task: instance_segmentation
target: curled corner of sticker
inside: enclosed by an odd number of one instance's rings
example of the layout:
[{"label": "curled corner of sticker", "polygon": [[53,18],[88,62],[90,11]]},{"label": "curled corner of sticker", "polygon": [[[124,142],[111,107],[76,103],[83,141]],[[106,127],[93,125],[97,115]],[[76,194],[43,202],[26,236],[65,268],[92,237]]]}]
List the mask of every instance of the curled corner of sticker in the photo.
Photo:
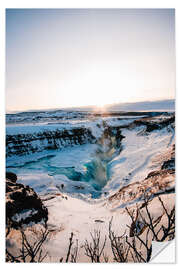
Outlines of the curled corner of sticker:
[{"label": "curled corner of sticker", "polygon": [[150,263],[174,263],[176,262],[175,255],[175,238],[174,240],[165,242],[160,242],[152,241],[152,253]]}]

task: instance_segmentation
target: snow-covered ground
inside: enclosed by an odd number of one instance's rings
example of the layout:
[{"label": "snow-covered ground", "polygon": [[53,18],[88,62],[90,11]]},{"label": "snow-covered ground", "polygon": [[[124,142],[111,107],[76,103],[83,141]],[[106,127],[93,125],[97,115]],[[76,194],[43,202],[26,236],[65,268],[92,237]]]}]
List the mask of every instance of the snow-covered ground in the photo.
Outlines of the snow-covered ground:
[{"label": "snow-covered ground", "polygon": [[[28,123],[29,119],[26,123],[17,123],[19,121],[7,125],[6,134],[13,137],[14,136],[25,134],[33,134],[34,138],[40,133],[44,131],[68,130],[70,133],[74,128],[81,127],[90,130],[95,139],[91,144],[90,142],[74,145],[68,145],[55,150],[46,150],[24,155],[16,155],[7,157],[6,164],[8,170],[16,173],[18,177],[18,182],[28,185],[34,189],[41,197],[49,212],[48,226],[54,230],[54,235],[48,243],[47,249],[52,261],[55,261],[67,254],[68,240],[71,232],[74,233],[75,238],[82,240],[80,245],[85,238],[90,239],[90,233],[97,229],[102,231],[102,238],[106,235],[108,231],[109,222],[113,216],[114,230],[121,234],[127,231],[127,227],[130,223],[130,219],[124,209],[120,207],[114,207],[109,203],[107,203],[107,198],[115,193],[122,187],[135,182],[144,180],[151,171],[159,170],[162,165],[161,159],[157,157],[166,153],[171,148],[174,143],[174,129],[170,126],[164,127],[147,133],[145,125],[134,126],[134,120],[145,116],[104,117],[102,118],[96,117],[90,118],[83,114],[82,118],[76,115],[76,119],[63,119],[58,123],[50,123],[47,119],[43,122]],[[112,134],[110,138],[104,135],[107,128],[111,128],[113,134],[118,132],[116,128],[119,128],[123,137],[120,142],[120,146],[116,144],[117,137]],[[81,251],[81,261],[87,260]],[[162,114],[161,119],[170,117]],[[107,252],[111,249],[107,245]],[[43,144],[40,140],[38,144]],[[160,120],[157,116],[157,122]]]},{"label": "snow-covered ground", "polygon": [[[63,199],[60,196],[48,201],[44,203],[48,207],[49,213],[49,217],[48,224],[49,228],[55,230],[55,235],[51,238],[46,247],[53,261],[58,261],[59,258],[64,257],[65,259],[68,250],[69,238],[72,231],[74,235],[74,240],[78,238],[80,250],[79,254],[78,261],[84,262],[91,261],[84,254],[84,250],[83,245],[85,240],[92,241],[90,233],[94,234],[94,230],[101,230],[101,241],[103,241],[108,234],[109,223],[113,216],[113,229],[116,233],[122,235],[126,230],[128,233],[127,227],[131,221],[127,213],[121,211],[117,211],[113,213],[105,206],[103,202],[95,203],[91,203],[68,196]],[[111,256],[112,256],[110,251],[111,249],[108,241],[105,252]]]}]

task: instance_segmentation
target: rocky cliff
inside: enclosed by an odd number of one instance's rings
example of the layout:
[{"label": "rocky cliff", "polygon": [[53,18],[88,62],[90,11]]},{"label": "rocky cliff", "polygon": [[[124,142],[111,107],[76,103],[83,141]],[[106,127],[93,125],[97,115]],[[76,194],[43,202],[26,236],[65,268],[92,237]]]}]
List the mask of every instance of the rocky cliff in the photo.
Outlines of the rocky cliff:
[{"label": "rocky cliff", "polygon": [[7,157],[14,155],[20,155],[29,154],[37,152],[40,152],[44,150],[54,150],[62,148],[71,145],[81,145],[87,143],[92,143],[95,141],[95,137],[94,137],[89,129],[81,127],[82,128],[76,128],[69,130],[49,130],[41,132],[35,133],[20,134],[12,135],[7,135],[6,138],[6,153]]},{"label": "rocky cliff", "polygon": [[15,228],[15,229],[19,228],[24,225],[27,225],[31,223],[37,223],[42,222],[45,226],[48,219],[48,211],[37,194],[35,193],[33,189],[28,186],[24,186],[23,184],[16,183],[17,178],[15,174],[11,173],[7,173],[6,176],[6,223],[7,229],[10,228]]}]

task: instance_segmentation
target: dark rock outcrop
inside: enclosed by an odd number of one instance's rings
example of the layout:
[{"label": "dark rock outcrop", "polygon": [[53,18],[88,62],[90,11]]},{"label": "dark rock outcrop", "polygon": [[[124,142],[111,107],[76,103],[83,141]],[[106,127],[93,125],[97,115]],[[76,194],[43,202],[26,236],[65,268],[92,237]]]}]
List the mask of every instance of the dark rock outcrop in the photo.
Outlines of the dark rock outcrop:
[{"label": "dark rock outcrop", "polygon": [[74,145],[81,145],[87,143],[94,143],[96,140],[89,129],[82,127],[78,128],[76,128],[69,130],[59,130],[59,129],[51,131],[52,130],[47,130],[42,132],[29,134],[25,134],[7,135],[6,138],[6,156],[9,157],[13,155],[22,155],[31,154],[36,152],[40,152],[46,150],[53,150],[60,149],[67,146]]},{"label": "dark rock outcrop", "polygon": [[162,120],[160,116],[159,120],[157,117],[156,121],[154,121],[155,119],[154,117],[148,118],[143,118],[135,120],[133,124],[135,124],[137,126],[142,126],[140,125],[146,126],[146,132],[151,132],[155,130],[159,130],[165,128],[163,127],[168,127],[168,126],[173,124],[175,121],[175,117],[173,114],[173,116],[163,119]]},{"label": "dark rock outcrop", "polygon": [[10,172],[6,172],[6,179],[8,179],[15,183],[16,183],[17,179],[17,175],[14,173]]},{"label": "dark rock outcrop", "polygon": [[38,196],[34,191],[33,189],[28,186],[24,186],[23,184],[13,182],[12,180],[8,179],[6,179],[6,223],[7,227],[14,228],[16,229],[24,225],[28,225],[31,222],[37,223],[41,222],[45,224],[45,226],[48,219],[48,210],[43,204],[41,200]]},{"label": "dark rock outcrop", "polygon": [[173,146],[170,158],[168,160],[164,161],[164,163],[162,165],[161,169],[163,170],[165,169],[175,171],[175,145],[173,145]]}]

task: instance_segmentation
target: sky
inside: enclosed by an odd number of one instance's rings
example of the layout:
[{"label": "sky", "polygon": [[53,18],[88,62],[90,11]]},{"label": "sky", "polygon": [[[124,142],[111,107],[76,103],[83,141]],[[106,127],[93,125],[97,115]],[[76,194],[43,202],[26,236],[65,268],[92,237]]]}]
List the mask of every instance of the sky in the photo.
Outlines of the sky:
[{"label": "sky", "polygon": [[94,105],[102,107],[106,104],[124,102],[149,101],[153,100],[170,99],[175,97],[175,9],[6,9],[6,111],[59,108]]}]

